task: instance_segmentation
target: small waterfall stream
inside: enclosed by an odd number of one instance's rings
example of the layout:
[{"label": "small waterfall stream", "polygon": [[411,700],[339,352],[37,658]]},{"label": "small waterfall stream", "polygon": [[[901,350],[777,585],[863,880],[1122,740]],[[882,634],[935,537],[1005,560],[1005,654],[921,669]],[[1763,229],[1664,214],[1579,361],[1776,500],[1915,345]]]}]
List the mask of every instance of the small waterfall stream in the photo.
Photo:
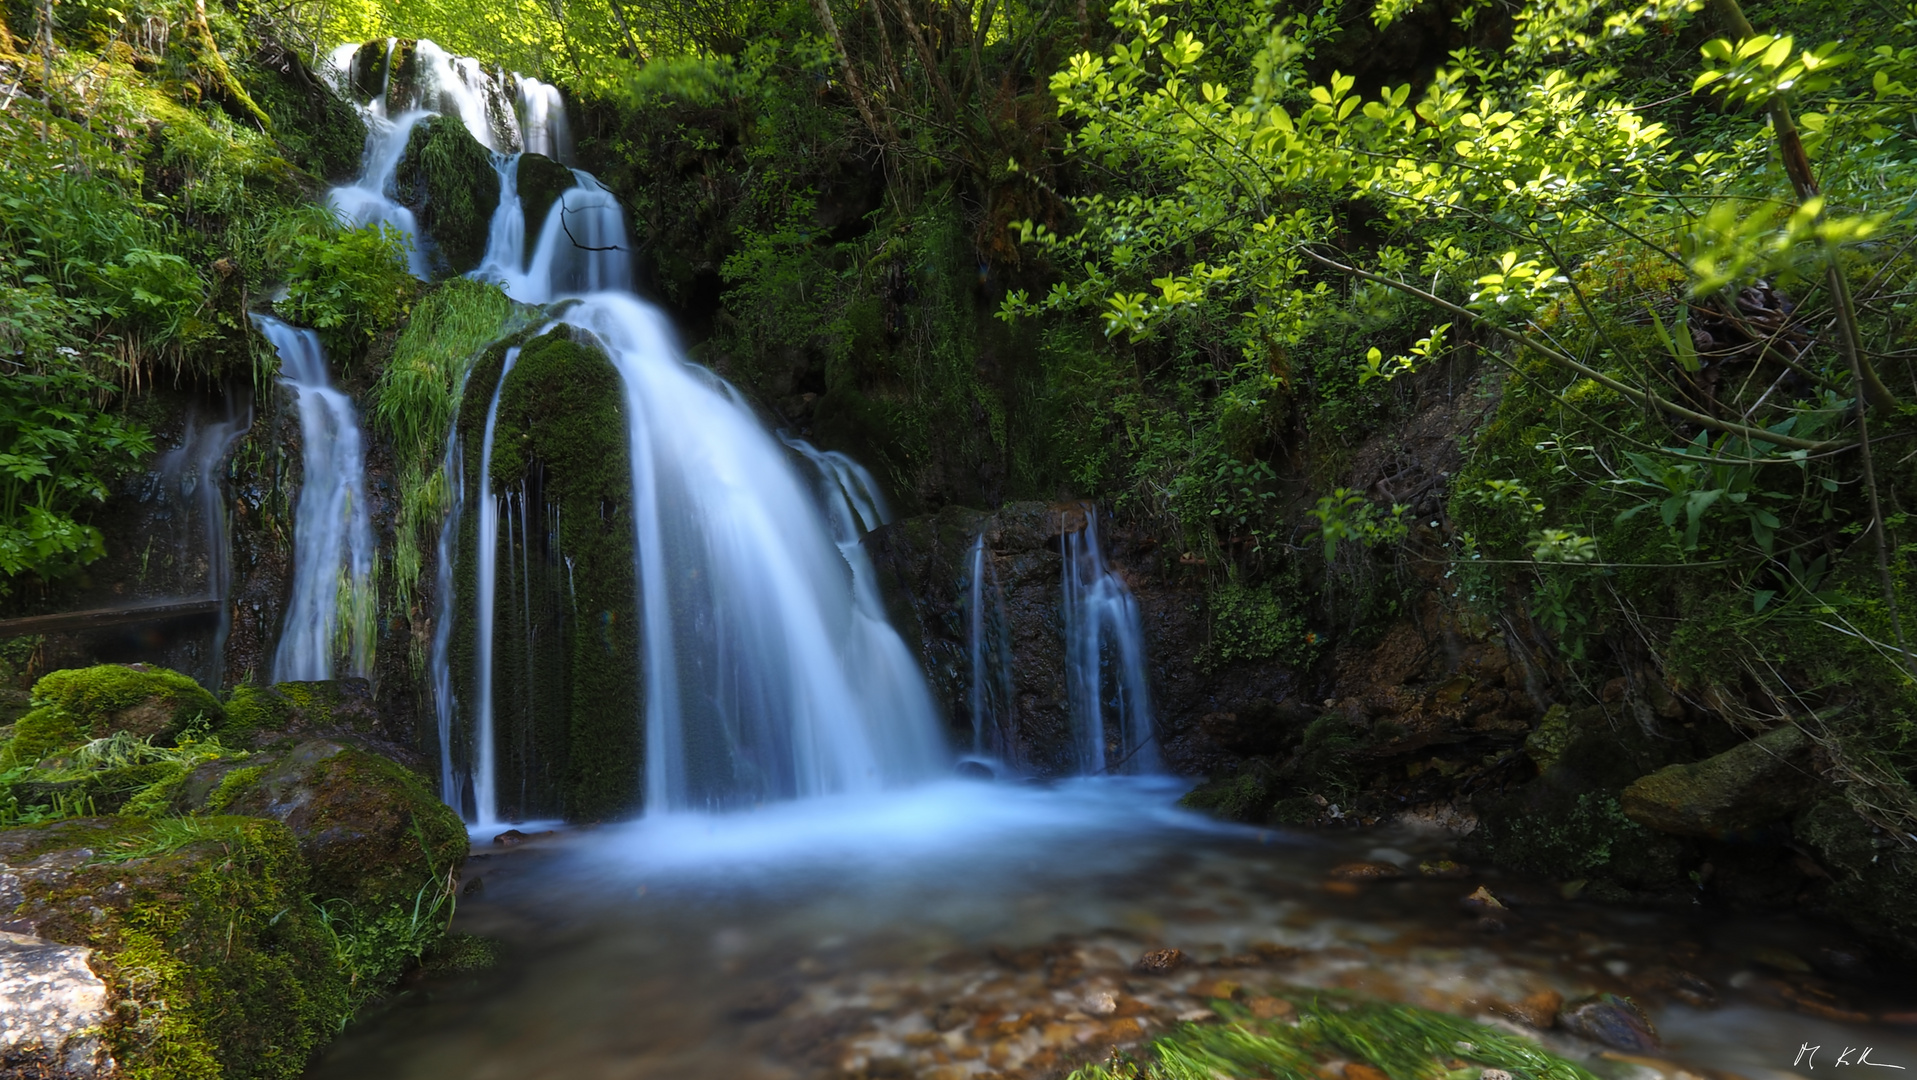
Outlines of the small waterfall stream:
[{"label": "small waterfall stream", "polygon": [[332,386],[320,340],[313,331],[297,328],[270,316],[255,314],[253,320],[281,358],[281,381],[296,392],[301,422],[303,479],[295,514],[295,565],[292,595],[273,665],[273,681],[332,679],[336,673],[336,659],[344,658],[344,675],[365,676],[370,670],[373,650],[372,613],[373,539],[366,500],[362,440],[357,413],[350,399]]},{"label": "small waterfall stream", "polygon": [[1096,509],[1086,506],[1083,529],[1064,535],[1063,605],[1068,693],[1081,774],[1157,772],[1162,766],[1154,735],[1140,610],[1126,585],[1108,566],[1099,542]]},{"label": "small waterfall stream", "polygon": [[972,755],[979,761],[1014,767],[1012,654],[1009,639],[1009,624],[994,563],[982,531],[974,541],[969,561],[967,589],[967,655],[969,666],[967,698],[973,733]]},{"label": "small waterfall stream", "polygon": [[224,469],[236,443],[252,424],[251,400],[237,409],[230,399],[220,420],[205,423],[197,413],[191,414],[178,446],[160,455],[153,466],[157,484],[146,498],[164,505],[171,534],[171,549],[184,558],[197,551],[204,598],[220,602],[210,644],[193,673],[209,686],[220,686],[223,680],[225,643],[230,629],[231,613],[226,603],[230,593],[232,573]]},{"label": "small waterfall stream", "polygon": [[478,514],[476,633],[475,639],[476,699],[474,709],[476,762],[473,783],[474,811],[480,824],[497,822],[497,743],[494,732],[494,634],[498,597],[498,554],[503,496],[491,493],[490,470],[501,395],[520,351],[515,349],[508,351],[499,381],[494,391],[485,421],[479,478],[484,491],[477,503]]}]

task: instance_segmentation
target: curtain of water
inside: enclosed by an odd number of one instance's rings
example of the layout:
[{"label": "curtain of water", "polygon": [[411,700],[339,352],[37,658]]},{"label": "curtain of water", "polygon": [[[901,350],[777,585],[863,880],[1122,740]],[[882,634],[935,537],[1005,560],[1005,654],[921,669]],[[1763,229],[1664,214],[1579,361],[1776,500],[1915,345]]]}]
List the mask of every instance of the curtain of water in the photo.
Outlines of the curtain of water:
[{"label": "curtain of water", "polygon": [[303,479],[295,514],[293,593],[273,664],[273,681],[320,680],[335,678],[335,660],[343,657],[345,675],[364,676],[370,671],[373,646],[372,615],[373,540],[365,492],[362,437],[352,400],[331,385],[323,350],[315,333],[257,313],[252,318],[281,358],[281,381],[296,392],[301,421]]},{"label": "curtain of water", "polygon": [[1154,772],[1161,767],[1153,724],[1146,673],[1142,623],[1136,602],[1122,580],[1109,569],[1099,543],[1096,510],[1086,507],[1084,528],[1064,536],[1063,604],[1068,692],[1080,771],[1085,774]]},{"label": "curtain of water", "polygon": [[981,760],[996,762],[1005,767],[1016,767],[1013,710],[1012,660],[1007,617],[994,563],[982,532],[976,537],[971,553],[967,594],[967,644],[969,667],[968,703],[973,729],[973,755]]}]

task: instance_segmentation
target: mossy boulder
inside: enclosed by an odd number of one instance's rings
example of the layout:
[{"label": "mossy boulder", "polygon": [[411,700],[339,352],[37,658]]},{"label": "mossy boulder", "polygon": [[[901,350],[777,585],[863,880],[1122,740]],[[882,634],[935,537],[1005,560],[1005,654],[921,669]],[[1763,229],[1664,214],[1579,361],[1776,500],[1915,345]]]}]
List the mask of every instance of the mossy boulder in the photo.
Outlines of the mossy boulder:
[{"label": "mossy boulder", "polygon": [[276,137],[294,163],[314,175],[338,183],[356,174],[368,132],[363,118],[324,79],[310,69],[298,51],[271,40],[263,41],[240,75],[253,98],[273,120]]},{"label": "mossy boulder", "polygon": [[106,987],[103,1039],[116,1067],[111,1075],[147,1080],[213,1080],[296,1077],[314,1051],[345,1019],[351,998],[327,932],[306,897],[308,876],[293,833],[274,821],[221,816],[159,823],[95,817],[0,833],[0,926],[20,940],[92,949],[88,962]]},{"label": "mossy boulder", "polygon": [[37,762],[50,754],[121,731],[166,744],[191,727],[211,729],[224,721],[224,711],[219,701],[190,678],[169,669],[137,665],[107,665],[51,672],[33,686],[33,709],[15,723],[12,737],[0,754],[0,768]]},{"label": "mossy boulder", "polygon": [[1862,819],[1843,796],[1827,796],[1799,814],[1791,824],[1795,842],[1812,853],[1829,875],[1817,889],[1819,906],[1852,925],[1862,935],[1908,956],[1917,956],[1917,851],[1882,829]]},{"label": "mossy boulder", "polygon": [[248,749],[282,749],[315,736],[336,739],[415,767],[424,765],[423,758],[405,747],[406,732],[397,729],[388,716],[377,706],[369,681],[355,678],[324,681],[291,681],[264,687],[245,685],[235,688],[226,704],[226,722],[215,732],[226,745]]},{"label": "mossy boulder", "polygon": [[1697,763],[1673,765],[1638,779],[1624,789],[1619,799],[1624,814],[1639,824],[1663,833],[1708,837],[1733,837],[1788,818],[1811,802],[1820,786],[1811,758],[1812,742],[1799,727],[1787,725]]},{"label": "mossy boulder", "polygon": [[501,199],[501,183],[490,152],[474,138],[457,116],[430,116],[418,122],[412,131],[394,181],[401,201],[414,209],[420,224],[430,240],[434,259],[443,272],[462,274],[477,267],[485,254],[491,218]]},{"label": "mossy boulder", "polygon": [[[495,628],[494,663],[498,671],[530,671],[531,678],[500,679],[493,691],[500,815],[595,821],[634,810],[641,804],[643,695],[636,591],[630,455],[621,378],[604,353],[560,331],[508,340],[481,357],[467,382],[459,433],[468,477],[480,476],[485,418],[498,388],[495,438],[488,485],[494,491],[515,490],[558,524],[551,533],[500,530],[501,564],[525,568],[527,605],[501,605]],[[455,585],[461,611],[476,603],[477,514],[462,517]],[[475,700],[477,679],[471,619],[453,627],[452,660],[458,700]],[[471,730],[454,730],[453,756],[463,773],[475,756]],[[510,374],[504,374],[507,352],[519,348]]]},{"label": "mossy boulder", "polygon": [[290,829],[311,872],[310,887],[320,898],[345,900],[361,911],[374,911],[395,904],[409,904],[422,887],[443,876],[464,859],[469,844],[465,827],[414,772],[381,756],[327,739],[312,739],[281,753],[204,766],[188,784],[189,795],[203,800],[193,808],[275,819]]},{"label": "mossy boulder", "polygon": [[542,155],[527,153],[519,158],[516,171],[516,187],[525,218],[525,246],[528,257],[535,248],[548,214],[563,192],[576,186],[577,180],[570,169],[558,162]]}]

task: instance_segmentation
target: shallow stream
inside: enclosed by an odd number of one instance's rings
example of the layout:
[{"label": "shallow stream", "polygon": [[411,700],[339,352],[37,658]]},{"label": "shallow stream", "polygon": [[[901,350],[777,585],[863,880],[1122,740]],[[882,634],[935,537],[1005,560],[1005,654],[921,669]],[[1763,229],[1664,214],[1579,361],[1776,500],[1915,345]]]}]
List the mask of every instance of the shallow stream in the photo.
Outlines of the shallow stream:
[{"label": "shallow stream", "polygon": [[[1917,1071],[1917,980],[1838,932],[1793,919],[1731,918],[1717,912],[1631,910],[1567,901],[1555,885],[1445,864],[1456,846],[1444,834],[1406,829],[1303,834],[1225,826],[1175,809],[1176,782],[1133,778],[1034,786],[954,780],[882,796],[815,799],[716,817],[680,813],[498,846],[477,834],[455,928],[499,941],[501,962],[483,973],[421,977],[391,1007],[353,1027],[309,1073],[313,1080],[610,1080],[614,1078],[1040,1078],[1132,1048],[1186,1020],[1209,1020],[1219,1000],[1259,1012],[1300,991],[1354,992],[1454,1012],[1522,1031],[1615,1080],[1720,1080],[1828,1074],[1892,1077]],[[1646,1006],[1665,1044],[1657,1054],[1620,1054],[1555,1031],[1533,1031],[1556,994],[1570,1000],[1599,990],[1629,994]],[[1142,955],[1177,948],[1184,960],[1164,975],[1139,972]],[[1460,902],[1482,885],[1508,907],[1491,915]]]}]

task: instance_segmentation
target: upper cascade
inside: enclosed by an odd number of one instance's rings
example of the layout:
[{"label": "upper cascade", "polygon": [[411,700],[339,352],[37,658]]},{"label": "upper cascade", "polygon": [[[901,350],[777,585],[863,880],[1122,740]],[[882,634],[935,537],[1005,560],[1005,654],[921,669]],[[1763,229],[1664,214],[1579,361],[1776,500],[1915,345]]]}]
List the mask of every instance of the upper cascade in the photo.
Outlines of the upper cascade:
[{"label": "upper cascade", "polygon": [[[493,154],[501,191],[475,278],[496,282],[515,300],[553,305],[554,328],[604,353],[621,383],[630,456],[643,712],[631,718],[644,732],[643,795],[648,812],[736,808],[771,800],[880,789],[936,776],[948,760],[933,701],[918,663],[886,618],[875,575],[859,539],[886,516],[875,481],[851,460],[795,441],[782,447],[735,388],[683,356],[665,316],[633,294],[633,249],[621,201],[587,172],[572,168],[570,186],[528,172],[525,153],[572,157],[563,104],[553,87],[447,54],[430,42],[397,39],[334,51],[332,75],[368,116],[369,130],[361,178],[328,198],[351,222],[390,224],[429,245],[393,185],[413,127],[429,115],[455,116]],[[497,692],[525,674],[494,659],[495,615],[514,602],[532,619],[524,561],[534,545],[525,491],[510,506],[496,486],[490,452],[502,396],[519,376],[509,361],[496,378],[475,473],[448,464],[453,523],[475,510],[474,550],[445,554],[474,561],[471,606],[446,611],[479,638],[455,676],[453,637],[440,628],[433,647],[444,795],[487,823],[524,805],[511,773],[537,757],[529,742],[505,745]],[[519,589],[506,589],[501,558],[517,545]],[[600,613],[595,633],[610,634],[612,614]],[[456,580],[443,557],[441,588]]]}]

